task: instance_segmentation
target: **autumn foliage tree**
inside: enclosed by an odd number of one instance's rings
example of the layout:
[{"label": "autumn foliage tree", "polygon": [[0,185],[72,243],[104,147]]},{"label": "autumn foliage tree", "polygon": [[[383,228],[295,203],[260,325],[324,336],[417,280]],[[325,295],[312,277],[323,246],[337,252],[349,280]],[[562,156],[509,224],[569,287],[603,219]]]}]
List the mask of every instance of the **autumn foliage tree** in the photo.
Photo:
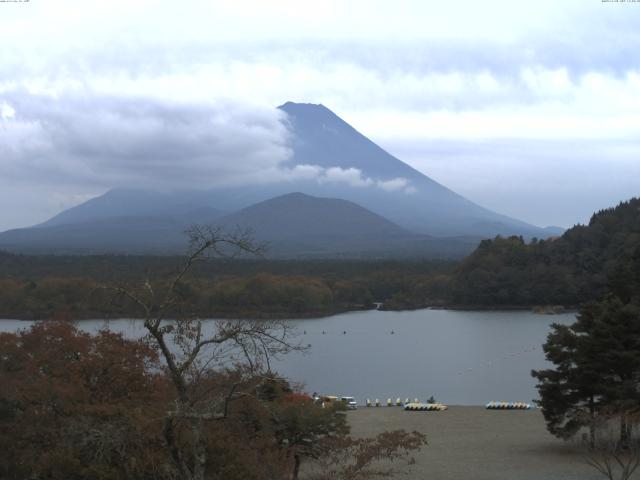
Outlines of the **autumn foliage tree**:
[{"label": "autumn foliage tree", "polygon": [[293,461],[292,478],[297,480],[303,460],[316,460],[327,454],[329,450],[327,442],[332,442],[346,437],[349,432],[342,406],[336,403],[324,407],[307,395],[292,393],[288,393],[282,396],[282,401],[278,402],[273,410],[273,423],[275,434],[281,444],[287,446],[287,451]]},{"label": "autumn foliage tree", "polygon": [[[70,323],[50,321],[36,324],[28,330],[0,335],[0,478],[72,480],[153,479],[171,480],[185,478],[170,451],[174,447],[186,455],[193,447],[191,425],[176,418],[173,428],[173,445],[166,441],[165,423],[168,413],[175,410],[175,391],[170,378],[162,368],[155,350],[143,341],[129,340],[106,330],[93,335],[80,331]],[[418,433],[394,432],[371,439],[351,439],[344,412],[339,408],[323,408],[307,395],[294,390],[286,380],[274,374],[260,375],[251,372],[246,366],[203,371],[197,386],[198,396],[193,409],[221,399],[229,399],[217,420],[203,422],[201,436],[206,453],[205,478],[231,480],[296,479],[302,465],[315,473],[319,465],[329,462],[335,478],[364,478],[372,472],[381,473],[388,471],[375,468],[375,461],[401,458],[422,445],[424,438]]]},{"label": "autumn foliage tree", "polygon": [[58,479],[155,478],[161,471],[172,468],[163,454],[158,423],[152,417],[159,414],[166,397],[166,382],[156,371],[158,364],[157,353],[142,341],[132,341],[105,330],[93,335],[81,332],[68,323],[51,322],[38,324],[16,334],[0,333],[0,477],[16,479],[29,478],[53,478]]}]

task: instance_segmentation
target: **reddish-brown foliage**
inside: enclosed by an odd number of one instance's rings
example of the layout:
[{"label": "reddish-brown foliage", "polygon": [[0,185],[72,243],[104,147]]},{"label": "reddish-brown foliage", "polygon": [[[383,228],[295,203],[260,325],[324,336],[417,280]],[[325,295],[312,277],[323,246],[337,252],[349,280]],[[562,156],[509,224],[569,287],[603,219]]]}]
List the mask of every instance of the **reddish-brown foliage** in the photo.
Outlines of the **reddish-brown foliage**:
[{"label": "reddish-brown foliage", "polygon": [[7,478],[110,478],[146,478],[163,460],[152,448],[161,449],[158,432],[159,424],[153,415],[159,415],[167,397],[166,383],[151,367],[158,368],[156,352],[142,342],[123,339],[121,335],[103,331],[94,336],[81,332],[69,323],[45,322],[16,334],[0,333],[0,443],[6,447],[0,457],[0,476]]},{"label": "reddish-brown foliage", "polygon": [[[190,453],[194,444],[193,418],[176,416],[175,411],[177,392],[159,361],[155,350],[144,342],[124,339],[121,335],[105,331],[92,335],[80,331],[68,322],[45,322],[14,334],[0,334],[0,479],[103,480],[130,479],[139,480],[193,478],[181,471],[170,449],[177,449],[191,461]],[[322,470],[334,474],[333,478],[364,478],[372,472],[381,473],[371,467],[376,461],[400,459],[424,443],[424,438],[416,433],[391,432],[372,439],[350,439],[344,413],[334,408],[323,408],[304,393],[293,392],[287,381],[275,375],[257,375],[240,367],[227,371],[204,371],[186,385],[194,409],[229,399],[222,416],[209,418],[202,414],[202,436],[206,451],[206,478],[232,480],[282,479],[296,477],[303,462],[326,461],[330,466]],[[173,418],[172,445],[167,441],[165,427],[167,418]]]}]

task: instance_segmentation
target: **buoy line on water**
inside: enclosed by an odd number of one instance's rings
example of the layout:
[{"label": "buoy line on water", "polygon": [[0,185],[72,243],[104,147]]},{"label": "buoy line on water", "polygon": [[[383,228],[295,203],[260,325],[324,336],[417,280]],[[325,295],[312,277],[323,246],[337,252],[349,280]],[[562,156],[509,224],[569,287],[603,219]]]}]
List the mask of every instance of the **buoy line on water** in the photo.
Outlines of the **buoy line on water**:
[{"label": "buoy line on water", "polygon": [[[379,332],[370,331],[350,330],[328,330],[314,331],[304,329],[301,335],[323,335],[327,336],[340,335],[371,335]],[[386,336],[389,335],[395,335],[399,333],[393,329],[382,331],[382,335]]]},{"label": "buoy line on water", "polygon": [[[470,373],[477,369],[484,367],[492,367],[500,362],[529,353],[536,351],[539,347],[539,345],[534,345],[522,350],[514,352],[506,353],[499,357],[495,357],[494,359],[485,361],[473,367],[469,367],[458,371],[457,375],[463,375],[466,373]],[[354,331],[346,330],[336,331],[332,330],[312,331],[304,330],[302,335],[318,335],[329,336],[338,335],[342,336],[349,335],[371,335],[377,332],[369,331]],[[382,332],[386,336],[399,334],[393,329]]]}]

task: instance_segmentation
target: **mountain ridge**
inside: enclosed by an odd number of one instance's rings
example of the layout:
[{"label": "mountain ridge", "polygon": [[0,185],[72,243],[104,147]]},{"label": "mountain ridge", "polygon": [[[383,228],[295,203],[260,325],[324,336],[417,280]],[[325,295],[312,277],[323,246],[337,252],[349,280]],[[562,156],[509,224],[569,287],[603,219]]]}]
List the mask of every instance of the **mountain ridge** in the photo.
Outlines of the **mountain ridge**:
[{"label": "mountain ridge", "polygon": [[248,230],[258,243],[268,242],[267,256],[275,258],[424,258],[458,258],[472,251],[481,238],[461,238],[439,239],[411,232],[376,214],[352,202],[342,199],[314,197],[297,191],[263,201],[227,215],[220,215],[211,222],[196,215],[200,212],[210,216],[214,213],[209,209],[197,210],[189,216],[172,215],[160,216],[118,216],[77,223],[40,226],[36,228],[11,230],[0,234],[0,248],[25,253],[78,253],[89,254],[112,253],[131,253],[175,254],[186,251],[188,239],[183,233],[192,223],[207,223],[222,228],[227,234]]},{"label": "mountain ridge", "polygon": [[[126,217],[142,217],[150,225],[160,217],[185,217],[196,211],[210,211],[216,214],[192,216],[193,220],[210,220],[230,215],[250,206],[296,191],[314,197],[340,199],[357,205],[414,234],[445,238],[460,237],[477,239],[513,235],[543,238],[557,235],[557,229],[544,229],[491,211],[472,202],[435,181],[387,152],[323,105],[288,102],[279,107],[286,115],[286,121],[291,134],[292,157],[281,165],[285,170],[300,165],[312,166],[318,177],[253,185],[231,186],[200,190],[188,189],[162,192],[144,188],[115,188],[98,197],[64,211],[35,227],[40,228],[85,224],[88,229],[97,222],[118,223],[114,219]],[[9,237],[28,239],[30,227],[18,234],[14,231],[0,234],[0,244]],[[142,233],[125,225],[119,235],[125,239]],[[156,222],[152,228],[160,232],[165,228]],[[59,238],[62,242],[64,230],[60,230]],[[81,232],[81,227],[74,228],[74,232]]]}]

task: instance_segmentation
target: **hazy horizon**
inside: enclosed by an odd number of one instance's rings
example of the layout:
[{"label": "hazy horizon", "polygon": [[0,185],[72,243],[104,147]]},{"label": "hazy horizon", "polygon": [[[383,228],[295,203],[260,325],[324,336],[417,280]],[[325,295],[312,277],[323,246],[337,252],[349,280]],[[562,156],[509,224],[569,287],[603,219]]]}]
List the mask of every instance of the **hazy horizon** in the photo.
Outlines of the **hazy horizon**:
[{"label": "hazy horizon", "polygon": [[542,227],[552,225],[567,227],[587,221],[593,212],[640,194],[640,58],[635,54],[640,46],[640,4],[577,0],[519,3],[493,0],[456,2],[453,6],[429,2],[326,2],[311,9],[291,0],[276,1],[194,2],[186,6],[171,2],[81,2],[69,0],[51,3],[0,3],[0,202],[0,230],[30,226],[115,187],[204,188],[216,182],[240,184],[283,178],[282,165],[290,155],[290,140],[283,114],[274,107],[288,101],[322,103],[384,149],[431,178],[484,207]]}]

